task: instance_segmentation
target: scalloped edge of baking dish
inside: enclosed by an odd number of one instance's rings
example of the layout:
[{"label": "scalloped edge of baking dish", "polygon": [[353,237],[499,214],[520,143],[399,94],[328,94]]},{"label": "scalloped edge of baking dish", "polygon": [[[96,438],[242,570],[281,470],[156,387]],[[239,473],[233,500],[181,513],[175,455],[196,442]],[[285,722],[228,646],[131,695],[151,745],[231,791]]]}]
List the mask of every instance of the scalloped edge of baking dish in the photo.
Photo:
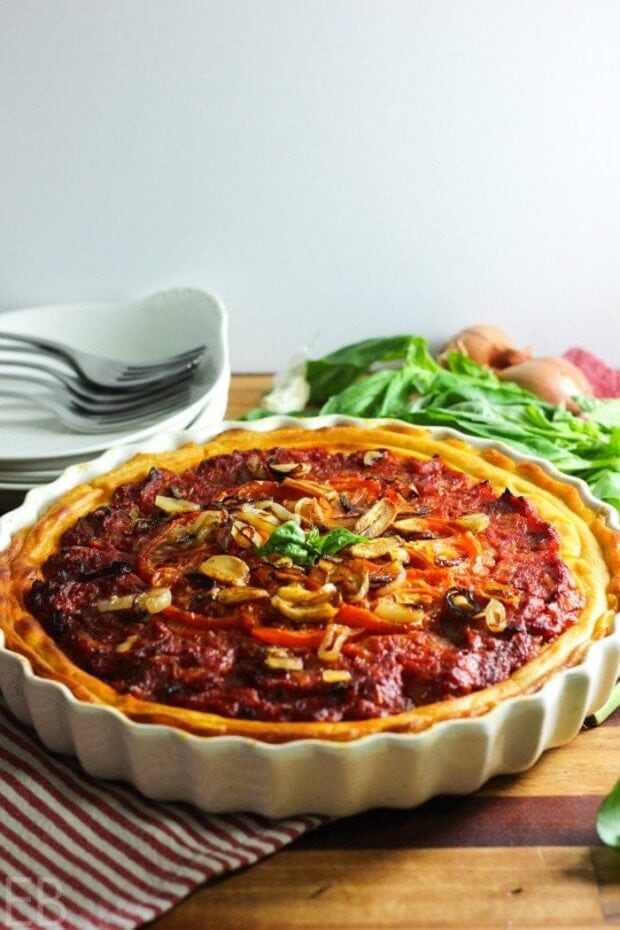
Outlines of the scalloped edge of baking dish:
[{"label": "scalloped edge of baking dish", "polygon": [[[566,743],[577,734],[586,718],[605,703],[620,671],[620,614],[611,632],[590,645],[579,665],[558,671],[535,693],[510,698],[479,717],[442,721],[419,733],[378,733],[343,743],[309,739],[271,745],[242,736],[197,736],[168,725],[134,722],[112,707],[79,701],[62,683],[36,676],[27,658],[4,647],[4,636],[0,630],[0,687],[9,708],[20,721],[33,727],[44,745],[54,752],[75,755],[88,773],[102,779],[125,780],[151,799],[185,801],[211,812],[250,811],[277,818],[311,812],[343,817],[374,807],[413,807],[438,794],[469,794],[495,775],[521,772],[532,766],[545,750]],[[171,450],[188,441],[204,443],[225,429],[238,428],[261,432],[293,424],[309,429],[351,423],[365,428],[397,422],[388,420],[361,421],[351,417],[331,416],[300,420],[277,416],[250,423],[227,421],[206,429],[166,433],[139,444],[111,449],[92,461],[69,467],[54,483],[30,491],[21,507],[0,518],[0,548],[7,546],[14,532],[32,523],[60,494],[121,464],[137,452]],[[620,528],[614,511],[594,498],[581,480],[566,477],[542,459],[520,455],[499,443],[485,441],[444,428],[426,428],[437,438],[459,438],[475,448],[496,448],[516,461],[533,462],[577,489],[586,503],[605,515],[610,527]]]}]

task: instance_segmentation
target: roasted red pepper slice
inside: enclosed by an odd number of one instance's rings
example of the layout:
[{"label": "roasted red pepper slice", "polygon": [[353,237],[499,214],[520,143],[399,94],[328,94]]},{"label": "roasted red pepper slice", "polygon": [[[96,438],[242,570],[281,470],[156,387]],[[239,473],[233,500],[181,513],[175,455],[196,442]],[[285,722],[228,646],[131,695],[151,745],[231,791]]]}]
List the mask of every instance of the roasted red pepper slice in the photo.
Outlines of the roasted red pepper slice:
[{"label": "roasted red pepper slice", "polygon": [[398,624],[388,621],[382,619],[368,609],[358,607],[344,602],[340,607],[336,616],[335,621],[354,628],[364,629],[370,632],[384,633],[385,634],[402,632],[411,629],[411,624],[404,623]]},{"label": "roasted red pepper slice", "polygon": [[162,613],[168,620],[198,629],[210,630],[211,629],[219,629],[242,626],[242,617],[238,614],[228,614],[225,616],[208,616],[171,605],[170,607],[164,609]]}]

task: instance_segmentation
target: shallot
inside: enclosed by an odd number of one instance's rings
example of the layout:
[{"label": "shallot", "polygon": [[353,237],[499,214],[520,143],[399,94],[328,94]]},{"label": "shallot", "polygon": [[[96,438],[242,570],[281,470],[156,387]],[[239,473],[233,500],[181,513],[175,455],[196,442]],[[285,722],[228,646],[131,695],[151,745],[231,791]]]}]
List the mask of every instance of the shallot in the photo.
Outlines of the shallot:
[{"label": "shallot", "polygon": [[499,370],[524,362],[531,357],[531,351],[518,349],[502,329],[489,325],[475,325],[461,331],[446,343],[439,356],[440,360],[450,351],[457,351],[484,367]]},{"label": "shallot", "polygon": [[592,394],[592,388],[589,381],[582,371],[566,359],[558,357],[545,357],[530,359],[503,369],[497,376],[503,380],[513,382],[553,404],[566,403],[567,408],[574,412],[580,410],[571,398]]}]

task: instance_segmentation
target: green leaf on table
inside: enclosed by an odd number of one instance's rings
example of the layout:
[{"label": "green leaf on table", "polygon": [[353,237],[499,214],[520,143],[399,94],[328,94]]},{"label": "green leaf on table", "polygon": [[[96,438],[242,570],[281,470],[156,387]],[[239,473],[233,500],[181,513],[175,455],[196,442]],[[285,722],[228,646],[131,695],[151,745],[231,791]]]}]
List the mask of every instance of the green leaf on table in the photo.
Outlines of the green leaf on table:
[{"label": "green leaf on table", "polygon": [[270,411],[264,408],[253,408],[240,415],[239,420],[251,422],[252,421],[260,420],[273,415],[272,411]]},{"label": "green leaf on table", "polygon": [[607,399],[603,400],[587,397],[580,399],[580,405],[587,415],[589,419],[606,426],[620,428],[620,398]]},{"label": "green leaf on table", "polygon": [[620,848],[620,779],[611,792],[604,800],[598,809],[596,821],[596,826],[599,837],[606,845],[616,848]]},{"label": "green leaf on table", "polygon": [[[238,419],[242,421],[255,421],[276,415],[273,411],[265,408],[253,408],[239,416]],[[299,417],[307,417],[313,415],[316,411],[303,410],[301,411],[291,410],[293,411],[287,411],[286,416]]]},{"label": "green leaf on table", "polygon": [[381,415],[377,412],[385,406],[384,399],[392,381],[399,372],[385,369],[373,373],[362,381],[353,383],[343,391],[327,401],[321,409],[321,414],[327,414],[336,412],[352,416],[371,417]]},{"label": "green leaf on table", "polygon": [[405,365],[412,365],[429,373],[439,370],[439,365],[435,362],[430,354],[425,340],[420,337],[407,335],[366,340],[346,346],[317,360],[308,360],[306,367],[306,378],[310,386],[310,403],[322,405],[333,396],[340,393],[354,384],[362,377],[371,373],[372,366],[381,363],[402,360]]},{"label": "green leaf on table", "polygon": [[594,725],[600,725],[620,707],[620,682],[617,682],[604,705],[597,710],[589,719]]}]

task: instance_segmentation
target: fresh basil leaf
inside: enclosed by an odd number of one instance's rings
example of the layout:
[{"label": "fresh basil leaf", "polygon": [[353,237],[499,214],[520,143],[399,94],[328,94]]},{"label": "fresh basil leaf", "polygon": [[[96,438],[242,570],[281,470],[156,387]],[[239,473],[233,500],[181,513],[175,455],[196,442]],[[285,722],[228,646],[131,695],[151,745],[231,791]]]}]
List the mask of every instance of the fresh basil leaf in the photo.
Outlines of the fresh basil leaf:
[{"label": "fresh basil leaf", "polygon": [[579,402],[581,407],[587,414],[589,419],[593,420],[597,423],[611,427],[616,427],[620,428],[620,398],[616,398],[603,400],[596,400],[592,398],[581,398]]},{"label": "fresh basil leaf", "polygon": [[496,386],[501,383],[489,369],[484,368],[468,357],[456,351],[451,351],[446,354],[444,358],[444,364],[447,371],[452,373]]},{"label": "fresh basil leaf", "polygon": [[287,521],[276,528],[263,546],[257,549],[258,554],[263,555],[274,553],[287,556],[297,564],[306,566],[314,564],[321,555],[332,555],[348,545],[366,540],[366,537],[360,536],[345,528],[338,528],[321,535],[315,526],[306,535],[299,525],[293,521]]},{"label": "fresh basil leaf", "polygon": [[317,554],[307,546],[306,536],[300,526],[294,521],[288,521],[278,526],[271,534],[266,543],[256,551],[261,555],[276,553],[291,558],[296,564],[305,565],[311,565],[317,559]]},{"label": "fresh basil leaf", "polygon": [[442,370],[441,366],[437,362],[430,353],[427,342],[423,337],[415,336],[409,336],[406,353],[406,363],[416,368],[419,373],[433,374]]},{"label": "fresh basil leaf", "polygon": [[337,364],[321,359],[314,361],[309,359],[306,370],[306,377],[310,385],[310,400],[313,404],[321,405],[332,396],[338,394],[355,382],[363,370],[354,365],[342,363]]},{"label": "fresh basil leaf", "polygon": [[400,335],[390,337],[372,338],[348,345],[334,351],[323,357],[321,361],[336,365],[349,364],[361,370],[365,370],[373,363],[379,360],[402,359],[406,358],[412,343],[420,343],[420,337],[408,335]]},{"label": "fresh basil leaf", "polygon": [[263,548],[268,546],[277,544],[279,545],[291,543],[301,544],[305,545],[306,541],[306,536],[300,525],[294,519],[283,523],[276,527],[270,536],[268,541]]},{"label": "fresh basil leaf", "polygon": [[379,411],[383,406],[383,399],[390,383],[396,375],[397,371],[387,370],[380,370],[370,375],[362,381],[354,383],[331,399],[321,408],[321,413],[326,414],[338,412],[352,416],[367,417],[380,416]]},{"label": "fresh basil leaf", "polygon": [[[240,415],[237,419],[244,421],[253,421],[263,419],[274,415],[274,412],[265,408],[253,408]],[[295,410],[287,411],[286,415],[296,417],[306,417],[314,415],[318,412],[308,409],[304,410]]]},{"label": "fresh basil leaf", "polygon": [[312,549],[318,553],[319,552],[320,534],[318,528],[312,527],[309,531],[306,537],[306,546]]},{"label": "fresh basil leaf", "polygon": [[263,419],[270,416],[274,416],[272,412],[264,408],[254,408],[243,413],[239,418],[239,420],[246,421],[253,421]]},{"label": "fresh basil leaf", "polygon": [[376,415],[380,417],[401,417],[406,415],[412,396],[418,392],[419,386],[417,381],[412,376],[411,366],[405,366],[401,369],[391,373],[392,377],[386,387],[378,409]]},{"label": "fresh basil leaf", "polygon": [[348,388],[366,374],[370,374],[372,366],[380,362],[388,362],[401,359],[406,363],[431,372],[440,369],[430,354],[425,340],[416,336],[406,335],[384,338],[366,340],[346,346],[317,360],[308,360],[306,367],[306,378],[310,386],[310,403],[315,404],[323,404],[332,396]]},{"label": "fresh basil leaf", "polygon": [[620,848],[620,779],[611,792],[604,800],[600,806],[597,813],[596,824],[597,832],[601,840],[607,845],[616,848]]},{"label": "fresh basil leaf", "polygon": [[308,550],[316,553],[317,557],[321,555],[332,555],[349,545],[359,542],[366,541],[366,537],[357,534],[346,528],[336,528],[322,535],[316,527],[312,527],[307,535],[305,543]]},{"label": "fresh basil leaf", "polygon": [[332,555],[349,545],[366,541],[366,537],[357,534],[346,528],[337,528],[328,532],[317,540],[319,550],[322,555]]}]

